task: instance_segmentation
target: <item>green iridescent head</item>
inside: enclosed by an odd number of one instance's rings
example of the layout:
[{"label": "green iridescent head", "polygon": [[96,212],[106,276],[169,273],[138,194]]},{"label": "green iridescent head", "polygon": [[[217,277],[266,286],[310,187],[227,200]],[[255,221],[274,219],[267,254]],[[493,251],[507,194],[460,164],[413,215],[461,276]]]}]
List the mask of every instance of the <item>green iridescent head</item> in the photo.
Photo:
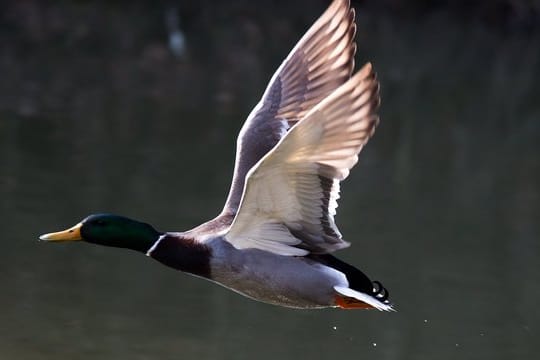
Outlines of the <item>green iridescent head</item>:
[{"label": "green iridescent head", "polygon": [[159,238],[161,233],[157,231],[151,226],[147,224],[121,216],[110,214],[95,214],[89,216],[76,225],[66,230],[58,232],[45,234],[40,236],[40,240],[47,241],[75,241],[80,240],[96,244],[115,247],[127,248],[146,253]]}]

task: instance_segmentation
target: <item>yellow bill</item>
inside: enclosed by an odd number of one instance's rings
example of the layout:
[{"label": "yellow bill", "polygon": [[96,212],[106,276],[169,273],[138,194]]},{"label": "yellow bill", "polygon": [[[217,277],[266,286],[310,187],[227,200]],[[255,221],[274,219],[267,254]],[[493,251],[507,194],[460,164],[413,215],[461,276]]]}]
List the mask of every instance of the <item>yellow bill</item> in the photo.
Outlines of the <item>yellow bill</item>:
[{"label": "yellow bill", "polygon": [[45,241],[75,241],[82,240],[80,229],[83,224],[80,223],[68,229],[63,231],[45,234],[40,236],[39,239]]}]

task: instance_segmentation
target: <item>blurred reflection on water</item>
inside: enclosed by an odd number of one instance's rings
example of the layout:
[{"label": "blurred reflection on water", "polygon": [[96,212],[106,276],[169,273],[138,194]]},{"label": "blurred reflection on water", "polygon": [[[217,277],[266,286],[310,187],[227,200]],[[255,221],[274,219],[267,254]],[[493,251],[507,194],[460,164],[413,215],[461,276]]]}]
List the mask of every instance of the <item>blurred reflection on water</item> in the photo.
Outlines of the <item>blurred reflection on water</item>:
[{"label": "blurred reflection on water", "polygon": [[[134,253],[82,244],[49,245],[37,243],[37,234],[70,225],[91,212],[111,211],[146,221],[163,230],[183,230],[215,215],[223,204],[232,171],[236,133],[278,63],[324,6],[277,19],[228,18],[211,24],[190,25],[188,58],[178,62],[168,52],[159,25],[141,9],[132,9],[128,18],[116,7],[101,15],[82,5],[48,8],[42,28],[35,30],[28,18],[3,31],[0,64],[0,199],[3,259],[0,265],[0,358],[5,359],[145,359],[214,358],[237,359],[313,358],[508,359],[532,358],[540,353],[537,303],[540,299],[540,253],[538,215],[540,211],[540,103],[540,52],[538,34],[502,34],[480,25],[458,25],[445,15],[431,15],[418,23],[359,12],[359,63],[372,59],[382,81],[382,123],[350,178],[344,184],[337,221],[353,247],[339,254],[388,286],[400,312],[293,311],[253,302],[214,285],[175,272]],[[64,18],[62,11],[75,12],[75,18]]]}]

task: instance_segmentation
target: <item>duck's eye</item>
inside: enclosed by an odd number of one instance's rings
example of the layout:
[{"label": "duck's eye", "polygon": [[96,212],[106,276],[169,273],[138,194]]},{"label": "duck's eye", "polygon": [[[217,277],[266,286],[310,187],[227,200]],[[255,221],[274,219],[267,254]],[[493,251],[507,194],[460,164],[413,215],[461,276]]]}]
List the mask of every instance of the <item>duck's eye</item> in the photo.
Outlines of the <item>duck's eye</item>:
[{"label": "duck's eye", "polygon": [[96,220],[94,223],[99,226],[103,226],[107,224],[106,223],[104,220]]}]

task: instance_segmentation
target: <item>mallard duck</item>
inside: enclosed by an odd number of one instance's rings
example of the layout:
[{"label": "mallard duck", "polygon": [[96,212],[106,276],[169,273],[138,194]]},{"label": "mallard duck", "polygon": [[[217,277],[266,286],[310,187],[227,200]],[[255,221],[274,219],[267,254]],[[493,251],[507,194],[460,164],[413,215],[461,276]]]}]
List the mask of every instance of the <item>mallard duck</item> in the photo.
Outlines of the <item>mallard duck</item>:
[{"label": "mallard duck", "polygon": [[248,116],[238,136],[234,172],[232,183],[224,208],[217,217],[191,230],[183,232],[161,232],[146,223],[111,214],[93,214],[68,230],[40,235],[43,241],[65,241],[82,240],[94,244],[131,249],[142,253],[170,267],[214,282],[254,300],[291,308],[327,308],[393,310],[387,291],[379,282],[370,280],[363,272],[330,254],[349,245],[343,238],[334,220],[341,182],[358,160],[357,155],[373,134],[378,123],[379,85],[371,64],[367,63],[354,76],[355,32],[354,11],[347,0],[335,0],[299,41],[272,77],[260,101]]}]

